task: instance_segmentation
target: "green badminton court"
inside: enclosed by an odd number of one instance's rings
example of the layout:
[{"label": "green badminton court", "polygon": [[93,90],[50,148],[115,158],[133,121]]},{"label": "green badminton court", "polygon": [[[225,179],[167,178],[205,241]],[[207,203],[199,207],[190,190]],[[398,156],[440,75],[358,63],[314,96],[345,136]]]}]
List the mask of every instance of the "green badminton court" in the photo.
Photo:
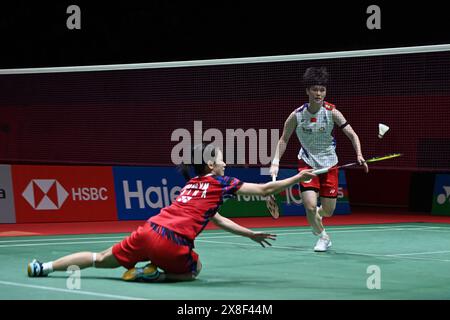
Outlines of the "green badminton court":
[{"label": "green badminton court", "polygon": [[210,300],[228,300],[251,299],[271,300],[346,299],[450,299],[450,225],[433,223],[357,225],[328,227],[327,231],[332,236],[333,246],[327,253],[316,253],[312,251],[316,238],[307,227],[268,228],[254,230],[273,232],[278,236],[272,247],[264,248],[248,239],[218,230],[205,231],[196,241],[196,249],[203,263],[203,269],[198,279],[192,282],[158,283],[126,283],[119,278],[126,269],[84,269],[77,278],[77,273],[54,273],[45,278],[28,278],[26,272],[27,263],[34,257],[42,261],[49,261],[76,251],[101,251],[119,241],[128,234],[93,234],[58,236],[10,237],[0,239],[0,299],[51,299],[60,300],[91,299]]}]

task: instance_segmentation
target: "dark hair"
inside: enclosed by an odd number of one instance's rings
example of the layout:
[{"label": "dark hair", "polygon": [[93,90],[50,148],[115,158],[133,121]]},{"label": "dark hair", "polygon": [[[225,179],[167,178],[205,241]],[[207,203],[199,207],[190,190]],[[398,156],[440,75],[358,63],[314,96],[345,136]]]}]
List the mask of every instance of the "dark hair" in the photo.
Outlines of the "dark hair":
[{"label": "dark hair", "polygon": [[321,68],[313,67],[309,67],[305,72],[303,76],[303,79],[304,83],[308,89],[313,86],[318,85],[325,86],[328,82],[328,77],[329,75],[327,71],[326,67],[319,67]]},{"label": "dark hair", "polygon": [[214,162],[217,154],[217,147],[211,144],[206,145],[204,142],[193,147],[191,152],[190,163],[183,163],[178,165],[178,169],[187,181],[191,179],[190,172],[192,167],[196,176],[201,176],[207,174],[207,164],[209,160]]}]

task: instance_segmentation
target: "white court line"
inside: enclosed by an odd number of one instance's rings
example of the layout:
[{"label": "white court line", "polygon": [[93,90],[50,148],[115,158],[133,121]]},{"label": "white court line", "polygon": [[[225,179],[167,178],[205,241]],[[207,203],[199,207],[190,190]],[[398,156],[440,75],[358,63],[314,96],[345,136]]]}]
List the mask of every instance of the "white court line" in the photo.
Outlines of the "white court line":
[{"label": "white court line", "polygon": [[0,279],[0,284],[12,286],[22,287],[29,288],[45,290],[52,291],[69,293],[74,294],[86,295],[107,298],[119,299],[124,300],[147,300],[149,299],[133,297],[117,295],[107,294],[95,292],[78,290],[74,290],[57,288],[44,286],[31,285],[27,284],[10,282],[6,281],[1,281]]},{"label": "white court line", "polygon": [[[367,229],[360,229],[342,230],[336,229],[332,231],[329,231],[330,234],[343,233],[365,232],[370,232],[391,231],[405,231],[418,230],[423,231],[421,230],[428,231],[438,231],[436,230],[426,230],[424,229],[428,227],[420,228],[422,227],[414,228],[403,228],[397,227],[399,228],[389,228]],[[300,232],[287,232],[279,233],[276,235],[294,235],[307,234],[311,234],[311,231],[304,231]],[[224,236],[214,236],[210,237],[210,236],[199,237],[196,239],[201,239],[206,238],[210,239],[219,238],[230,238],[241,237],[239,236],[231,235],[228,235]],[[327,230],[329,230],[328,227]]]},{"label": "white court line", "polygon": [[[83,244],[108,243],[113,243],[119,241],[123,239],[123,237],[108,237],[112,239],[110,240],[84,241],[61,242],[39,243],[12,244],[4,244],[0,245],[0,248],[7,247],[26,247],[39,246],[60,245]],[[367,232],[395,231],[400,231],[423,230],[423,228],[429,229],[428,227],[408,228],[380,228],[382,227],[374,229],[366,229],[360,228],[361,229],[342,230],[334,230],[333,233],[344,233]],[[226,235],[227,233],[222,234],[226,234],[222,236],[208,236],[206,235],[198,237],[195,241],[199,241],[203,239],[232,238],[239,238],[242,236],[234,235]],[[291,235],[310,234],[312,231],[304,231],[300,232],[294,232],[278,233],[279,236],[286,235]],[[77,240],[77,238],[70,238],[70,240]],[[107,238],[107,237],[100,237],[100,239]],[[59,238],[54,240],[60,240]]]},{"label": "white court line", "polygon": [[[450,227],[448,228],[440,226],[427,226],[408,225],[395,227],[390,226],[370,227],[359,227],[345,226],[341,227],[331,226],[326,228],[327,230],[335,232],[343,232],[345,228],[353,230],[376,230],[380,229],[393,230],[401,227],[406,230],[416,230],[414,229],[429,231],[425,229],[449,229],[450,232]],[[27,239],[5,240],[0,240],[0,244],[4,243],[31,242],[61,241],[86,240],[114,239],[119,240],[124,238],[124,236],[90,237],[77,237],[75,236],[70,238],[57,238],[35,239]],[[273,232],[288,231],[287,228],[310,228],[306,226],[300,226],[298,227],[287,227],[282,229],[278,229],[262,228],[263,229],[269,232]],[[199,236],[203,237],[211,235],[221,235],[223,234],[228,235],[229,233],[225,231],[220,231],[216,232],[207,232]],[[305,231],[299,234],[307,233],[311,233],[311,231]],[[252,229],[256,230],[261,228],[252,228]],[[123,234],[131,234],[126,232]],[[288,234],[287,232],[282,234]],[[223,236],[226,237],[231,237],[229,236]]]},{"label": "white court line", "polygon": [[[345,226],[341,227],[331,226],[327,227],[327,230],[335,231],[340,231],[346,229],[357,230],[374,229],[388,229],[388,230],[401,227],[402,228],[407,228],[412,230],[417,229],[423,230],[426,229],[449,229],[450,232],[450,227],[448,228],[440,226],[419,226],[415,225],[407,226],[409,225],[403,226],[382,226],[378,227],[374,226],[363,226],[359,227]],[[84,240],[113,239],[119,239],[125,236],[110,236],[102,237],[104,236],[88,237],[78,237],[74,236],[69,238],[56,238],[34,239],[26,239],[4,240],[0,240],[0,245],[1,243],[24,242],[43,242],[47,241]],[[252,228],[253,230],[262,229],[266,230],[268,232],[273,232],[288,231],[293,228],[310,228],[307,226],[300,226],[296,227],[288,227],[275,229],[265,228]],[[229,232],[218,230],[220,231],[215,232],[211,232],[207,231],[200,236],[203,236],[229,234]],[[125,232],[123,234],[131,234],[126,232]],[[117,234],[122,234],[121,231]],[[46,237],[44,236],[36,236],[39,237]]]},{"label": "white court line", "polygon": [[[203,240],[199,240],[197,241],[209,243],[224,244],[229,244],[247,246],[258,247],[262,248],[262,246],[258,244],[248,243],[227,242],[217,241]],[[294,247],[282,246],[274,245],[270,246],[269,245],[265,246],[268,248],[269,247],[279,249],[289,249],[293,250],[304,251],[302,250]]]},{"label": "white court line", "polygon": [[[373,254],[354,252],[335,252],[338,254],[344,254],[359,255],[371,257],[377,257],[392,258],[412,260],[418,260],[446,262],[450,262],[450,259],[440,259],[426,258],[410,257],[393,255],[379,254]],[[230,242],[212,241],[206,240],[198,240],[201,242],[221,244],[231,245],[229,244],[244,246],[261,247],[260,245],[256,244]],[[266,246],[276,249],[288,249],[296,251],[299,251],[299,254],[304,255],[310,255],[313,253],[310,251],[305,251],[302,249],[291,247],[274,245],[270,246]],[[314,255],[314,257],[327,258],[332,258],[334,255],[324,254],[319,253]]]},{"label": "white court line", "polygon": [[[258,244],[246,243],[227,242],[217,241],[203,240],[199,240],[197,241],[208,243],[234,245],[244,246],[257,247],[262,248],[262,246]],[[273,245],[271,246],[267,245],[266,248],[283,249],[287,249],[297,251],[302,255],[310,255],[312,252],[309,251],[307,252],[301,249],[293,247],[283,246]],[[329,258],[333,257],[331,255],[317,254],[316,257],[325,258]]]},{"label": "white court line", "polygon": [[[58,238],[32,239],[2,240],[0,240],[0,244],[4,243],[25,242],[38,242],[54,241],[58,241],[89,240],[113,239],[119,240],[124,238],[122,235],[121,237],[117,236],[103,237],[84,237]],[[199,236],[203,237],[211,235],[228,235],[224,237],[229,237],[229,232],[223,231],[217,232],[207,232]],[[360,230],[367,229],[365,228],[372,229],[390,229],[393,227],[361,227],[355,229]],[[285,229],[279,229],[265,230],[269,232],[290,231]],[[307,233],[311,233],[311,231],[304,231]],[[307,228],[306,226],[302,228]],[[340,228],[336,230],[341,230]],[[232,237],[237,237],[233,235]],[[256,229],[258,228],[253,228]]]},{"label": "white court line", "polygon": [[105,243],[114,243],[118,241],[119,240],[105,240],[101,241],[90,241],[70,242],[60,242],[40,243],[20,244],[10,244],[0,245],[0,248],[7,247],[7,248],[12,247],[25,247],[40,246],[59,245],[83,244]]},{"label": "white court line", "polygon": [[396,258],[401,259],[415,260],[430,261],[446,262],[450,262],[450,259],[439,259],[429,258],[409,257],[404,255],[388,254],[372,254],[356,252],[336,252],[338,253],[345,254],[358,255],[374,257]]},{"label": "white court line", "polygon": [[98,236],[100,237],[85,237],[77,238],[79,237],[65,238],[57,238],[37,239],[30,239],[6,240],[4,241],[0,240],[0,244],[3,243],[25,242],[38,242],[53,241],[80,240],[90,240],[109,239],[117,239],[120,237],[118,236],[104,237]]},{"label": "white court line", "polygon": [[[448,229],[450,232],[450,223],[447,228],[447,226],[423,226],[419,224],[421,223],[413,224],[394,223],[388,226],[380,226],[372,225],[368,226],[360,225],[353,225],[331,226],[325,226],[327,230],[332,230],[355,229],[388,229],[397,228],[402,227],[400,228],[419,229]],[[299,228],[308,229],[311,227],[307,226],[288,226],[290,227],[285,227],[281,229],[261,228],[250,228],[253,230],[262,229],[268,231],[274,232],[279,231],[287,231],[286,229]],[[226,233],[225,231],[216,233]],[[208,234],[212,234],[209,231]]]},{"label": "white court line", "polygon": [[398,256],[415,255],[420,255],[435,254],[446,253],[450,253],[450,250],[445,250],[447,251],[442,251],[426,252],[410,253],[404,253],[388,255],[389,256]]},{"label": "white court line", "polygon": [[[5,240],[0,240],[0,244],[3,243],[26,242],[36,242],[57,241],[63,241],[84,240],[88,240],[111,239],[123,239],[124,237],[115,236],[105,237],[81,237],[79,238],[75,236],[74,237],[68,238],[56,238],[34,239],[27,239]],[[216,235],[229,234],[229,232],[223,231],[220,231],[216,232],[206,232],[200,236]],[[285,227],[284,229],[267,229],[268,232],[272,232],[287,231]],[[46,237],[44,236],[37,236],[40,237]],[[257,228],[251,228],[254,229],[259,229]],[[366,228],[370,228],[372,227],[368,227]],[[386,227],[384,228],[388,228],[390,227]],[[128,234],[130,233],[126,233],[124,234]]]},{"label": "white court line", "polygon": [[[422,231],[426,231],[437,232],[446,233],[450,233],[450,229],[445,230],[441,230],[428,228],[427,229],[423,229]],[[443,229],[445,229],[444,227]]]},{"label": "white court line", "polygon": [[[413,230],[434,231],[439,231],[434,229],[447,229],[450,233],[450,227],[438,226],[431,226],[409,225],[403,225],[398,226],[367,226],[355,227],[352,225],[340,226],[342,227],[334,226],[326,226],[326,230],[330,233],[343,232],[347,232],[350,228],[351,232],[370,230],[368,231],[387,230],[393,230],[395,231],[400,229],[403,230]],[[276,233],[280,231],[286,231],[288,232],[278,233],[279,235],[285,234],[312,234],[312,230],[307,226],[298,226],[293,227],[288,227],[281,229],[259,228],[249,228],[252,230],[260,232],[265,232]],[[224,238],[225,237],[230,237],[229,232],[224,231],[220,232],[212,233],[209,232],[201,234],[198,238],[206,237],[210,235],[220,235],[225,234]],[[290,233],[292,228],[303,229],[307,229],[298,233]],[[445,230],[441,231],[445,233]]]},{"label": "white court line", "polygon": [[419,224],[417,225],[402,225],[402,227],[411,227],[411,229],[417,228],[430,229],[445,229],[450,230],[450,224],[446,225],[445,227],[443,226],[422,226]]}]

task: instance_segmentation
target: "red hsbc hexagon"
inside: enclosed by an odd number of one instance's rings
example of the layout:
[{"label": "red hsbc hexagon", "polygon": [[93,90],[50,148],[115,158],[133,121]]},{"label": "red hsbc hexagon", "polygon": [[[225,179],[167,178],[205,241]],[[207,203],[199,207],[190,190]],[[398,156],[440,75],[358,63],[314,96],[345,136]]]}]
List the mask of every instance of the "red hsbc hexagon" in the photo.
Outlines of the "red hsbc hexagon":
[{"label": "red hsbc hexagon", "polygon": [[108,221],[117,220],[117,212],[115,202],[115,197],[112,167],[74,166],[39,166],[15,165],[11,167],[16,209],[16,223],[43,222],[64,222],[87,221]]},{"label": "red hsbc hexagon", "polygon": [[61,185],[57,180],[51,179],[33,179],[28,185],[22,194],[22,195],[33,208],[37,210],[56,210],[60,209],[62,205],[65,201],[69,195],[67,191]]}]

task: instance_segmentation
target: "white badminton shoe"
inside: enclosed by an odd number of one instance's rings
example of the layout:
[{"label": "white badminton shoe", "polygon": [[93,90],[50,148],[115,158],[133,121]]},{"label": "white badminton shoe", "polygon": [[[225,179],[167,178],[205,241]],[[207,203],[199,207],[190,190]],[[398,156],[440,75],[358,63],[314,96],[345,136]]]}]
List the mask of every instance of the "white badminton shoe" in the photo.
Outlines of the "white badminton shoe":
[{"label": "white badminton shoe", "polygon": [[320,237],[315,246],[314,249],[315,252],[326,252],[332,245],[332,243],[330,239],[328,239],[330,238]]},{"label": "white badminton shoe", "polygon": [[30,263],[28,264],[27,268],[27,272],[29,277],[45,277],[49,274],[45,272],[44,273],[43,264],[35,259]]}]

